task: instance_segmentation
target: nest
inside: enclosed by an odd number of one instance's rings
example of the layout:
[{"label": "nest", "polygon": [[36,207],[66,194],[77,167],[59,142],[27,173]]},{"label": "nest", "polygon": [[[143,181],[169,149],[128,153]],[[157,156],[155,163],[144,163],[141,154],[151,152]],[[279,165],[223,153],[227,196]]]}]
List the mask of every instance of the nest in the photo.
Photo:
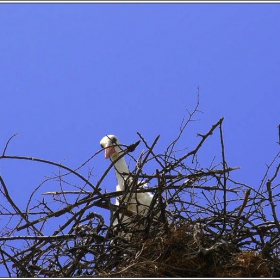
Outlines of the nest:
[{"label": "nest", "polygon": [[[280,272],[279,260],[269,260],[265,258],[259,253],[251,251],[242,251],[235,246],[229,243],[222,243],[215,246],[211,236],[204,236],[199,233],[204,238],[199,240],[194,236],[198,234],[192,226],[188,225],[182,225],[175,227],[171,227],[168,232],[153,238],[143,238],[143,234],[136,234],[126,246],[122,245],[117,246],[117,254],[118,262],[114,270],[105,271],[98,276],[111,277],[139,278],[144,277],[207,277],[278,277]],[[202,247],[200,242],[204,243]]]},{"label": "nest", "polygon": [[[259,187],[252,187],[236,182],[231,175],[237,168],[228,166],[225,156],[222,128],[223,118],[213,125],[206,134],[198,134],[200,140],[195,148],[187,153],[174,150],[185,128],[192,119],[192,112],[189,119],[182,123],[179,134],[163,153],[154,152],[158,136],[150,146],[142,135],[138,134],[147,149],[136,160],[132,157],[136,167],[130,174],[131,182],[135,183],[127,194],[120,192],[106,193],[102,184],[112,165],[104,173],[94,185],[91,181],[91,172],[84,177],[78,171],[93,159],[100,151],[95,154],[78,168],[74,170],[62,164],[32,157],[12,156],[5,155],[9,140],[0,159],[38,162],[61,168],[58,174],[44,181],[32,193],[24,211],[19,208],[13,200],[3,178],[0,175],[1,191],[1,202],[0,209],[3,219],[0,234],[0,264],[6,271],[8,276],[29,277],[195,277],[280,277],[280,224],[277,216],[279,197],[275,187],[279,186],[278,175],[280,164],[276,164],[279,153],[269,166]],[[118,196],[145,191],[154,192],[155,201],[145,217],[130,212],[128,204],[114,205],[109,200]],[[198,158],[201,148],[218,129],[221,151],[220,162],[203,169],[199,163]],[[134,225],[125,225],[120,222],[116,229],[112,222],[112,213],[117,211],[133,218]],[[41,187],[49,182],[53,184],[59,182],[60,191],[43,193],[42,197]],[[137,186],[137,182],[146,180],[150,187],[146,190]],[[111,220],[106,218],[99,212],[101,208],[111,212]],[[138,146],[139,141],[127,147],[127,156]],[[145,173],[145,167],[152,163],[154,168],[152,173]],[[83,181],[83,186],[72,181],[73,177]]]}]

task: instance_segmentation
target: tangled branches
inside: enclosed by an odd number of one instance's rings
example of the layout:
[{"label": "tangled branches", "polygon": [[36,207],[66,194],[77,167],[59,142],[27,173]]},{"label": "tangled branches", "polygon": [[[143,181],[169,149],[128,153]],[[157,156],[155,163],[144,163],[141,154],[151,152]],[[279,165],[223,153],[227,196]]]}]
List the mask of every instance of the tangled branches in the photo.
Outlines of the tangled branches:
[{"label": "tangled branches", "polygon": [[[229,167],[226,160],[222,130],[223,118],[216,122],[206,134],[198,134],[200,139],[195,148],[186,153],[175,150],[188,123],[192,120],[196,107],[187,120],[182,122],[179,134],[162,154],[155,153],[155,148],[159,137],[150,145],[139,132],[138,136],[147,149],[135,160],[130,153],[137,147],[140,141],[127,147],[125,154],[133,159],[137,165],[130,175],[134,183],[129,192],[154,192],[154,200],[147,215],[143,216],[131,212],[123,202],[118,206],[111,203],[111,199],[121,195],[131,195],[124,192],[104,192],[103,181],[112,167],[113,162],[94,185],[90,180],[90,174],[87,178],[77,172],[101,151],[97,153],[75,170],[61,164],[37,158],[5,155],[12,136],[7,143],[0,160],[16,160],[31,161],[59,167],[61,172],[53,178],[53,182],[59,182],[60,190],[40,194],[41,184],[31,195],[25,210],[20,209],[13,200],[3,177],[0,177],[1,189],[1,198],[0,263],[5,269],[8,276],[27,277],[187,277],[241,277],[280,276],[279,241],[280,226],[277,214],[277,204],[280,200],[276,189],[279,185],[277,181],[280,165],[275,167],[279,154],[268,168],[259,188],[252,188],[233,180],[231,174],[238,167]],[[197,157],[203,145],[213,133],[218,133],[221,148],[219,164],[205,168],[200,168]],[[129,227],[121,223],[114,227],[111,220],[104,218],[104,209],[112,214],[117,211],[133,218]],[[70,176],[74,176],[84,183],[83,187],[70,181]],[[148,175],[144,169],[151,162],[155,171]],[[139,188],[138,184],[144,180],[150,188]],[[41,200],[33,199],[38,192]],[[76,190],[66,189],[72,185]],[[274,168],[274,174],[269,174]]]}]

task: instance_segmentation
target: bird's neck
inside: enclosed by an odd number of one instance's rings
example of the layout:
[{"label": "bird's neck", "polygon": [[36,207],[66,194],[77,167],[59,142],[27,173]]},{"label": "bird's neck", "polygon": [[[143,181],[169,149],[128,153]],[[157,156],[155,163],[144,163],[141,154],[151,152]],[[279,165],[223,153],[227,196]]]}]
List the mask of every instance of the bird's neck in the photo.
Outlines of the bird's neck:
[{"label": "bird's neck", "polygon": [[[128,176],[129,175],[123,175],[123,173],[129,174],[129,170],[125,160],[124,157],[122,157],[114,164],[116,175],[118,182],[118,187],[120,191],[123,191],[124,189],[124,182]],[[116,154],[113,158],[112,156],[112,160],[116,160],[120,154]]]}]

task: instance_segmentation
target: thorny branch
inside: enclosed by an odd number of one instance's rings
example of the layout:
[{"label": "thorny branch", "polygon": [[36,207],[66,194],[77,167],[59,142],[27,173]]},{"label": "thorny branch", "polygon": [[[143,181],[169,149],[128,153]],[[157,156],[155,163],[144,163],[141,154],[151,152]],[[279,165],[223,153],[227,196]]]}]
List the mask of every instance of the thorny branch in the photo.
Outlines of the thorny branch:
[{"label": "thorny branch", "polygon": [[[184,154],[178,154],[174,147],[183,140],[183,134],[198,111],[199,97],[195,108],[181,124],[179,133],[162,153],[155,153],[159,135],[150,145],[143,135],[137,133],[140,139],[132,145],[128,145],[118,159],[124,156],[131,156],[141,141],[147,150],[134,159],[136,167],[128,175],[132,183],[127,192],[104,192],[105,186],[104,180],[110,173],[116,161],[112,162],[101,176],[92,182],[91,173],[82,176],[83,168],[96,158],[102,150],[98,151],[76,169],[48,160],[31,157],[5,155],[14,134],[6,143],[0,160],[13,160],[30,161],[60,168],[59,174],[42,182],[32,193],[24,211],[15,202],[9,192],[14,186],[6,186],[4,178],[0,176],[0,215],[2,227],[0,231],[0,263],[9,277],[170,277],[240,276],[244,274],[229,274],[234,265],[241,268],[237,258],[230,263],[231,257],[242,252],[244,259],[247,252],[258,252],[267,259],[257,265],[268,269],[261,271],[263,275],[275,276],[280,275],[280,248],[278,208],[280,197],[276,189],[279,185],[279,153],[268,167],[259,189],[239,183],[232,179],[232,173],[240,167],[229,167],[226,160],[225,146],[222,127],[224,118],[219,119],[205,134],[197,133],[201,138],[192,150]],[[130,210],[124,202],[118,206],[111,203],[111,199],[121,196],[126,197],[145,192],[153,192],[154,198],[147,214],[141,215]],[[194,160],[209,137],[215,133],[219,133],[221,151],[220,156],[212,154],[216,161],[209,167],[201,168]],[[119,213],[132,218],[131,224],[120,224],[118,230],[104,213],[113,215]],[[51,182],[54,189],[46,192],[41,191],[41,187]],[[153,162],[154,171],[146,174],[146,166]],[[138,182],[150,184],[147,188],[139,187]],[[85,185],[81,186],[73,180],[73,176]],[[213,268],[206,262],[212,257]],[[270,176],[270,170],[276,165],[274,173]],[[54,188],[58,183],[58,191]]]}]

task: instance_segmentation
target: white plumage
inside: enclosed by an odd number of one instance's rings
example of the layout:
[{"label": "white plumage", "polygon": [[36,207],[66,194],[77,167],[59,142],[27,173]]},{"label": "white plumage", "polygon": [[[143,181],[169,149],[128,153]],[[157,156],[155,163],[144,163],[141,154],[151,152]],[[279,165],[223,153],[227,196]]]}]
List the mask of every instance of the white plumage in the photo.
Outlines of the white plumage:
[{"label": "white plumage", "polygon": [[[141,193],[137,193],[133,192],[131,195],[129,191],[125,198],[124,202],[127,203],[127,209],[143,216],[144,216],[148,213],[149,207],[151,203],[153,198],[152,194],[148,192]],[[123,152],[119,141],[117,137],[113,135],[107,135],[101,139],[100,143],[101,147],[105,149],[105,157],[106,159],[110,158],[114,162]],[[124,157],[122,157],[115,162],[114,166],[118,183],[116,190],[119,191],[125,191],[125,187],[130,187],[129,180],[129,175],[124,174],[129,174],[129,170]],[[122,223],[130,223],[134,216],[129,217],[120,213],[118,218],[122,218]],[[119,205],[120,201],[121,201],[123,196],[116,197],[116,205]],[[120,221],[116,218],[113,222],[114,226]],[[137,182],[140,184],[141,186],[141,182]]]}]

